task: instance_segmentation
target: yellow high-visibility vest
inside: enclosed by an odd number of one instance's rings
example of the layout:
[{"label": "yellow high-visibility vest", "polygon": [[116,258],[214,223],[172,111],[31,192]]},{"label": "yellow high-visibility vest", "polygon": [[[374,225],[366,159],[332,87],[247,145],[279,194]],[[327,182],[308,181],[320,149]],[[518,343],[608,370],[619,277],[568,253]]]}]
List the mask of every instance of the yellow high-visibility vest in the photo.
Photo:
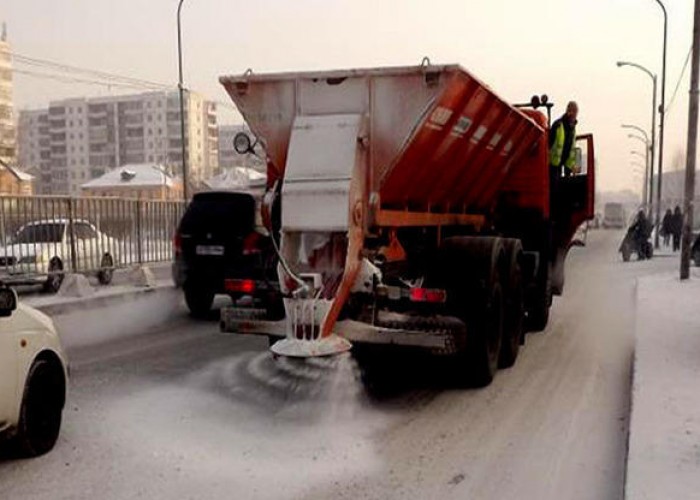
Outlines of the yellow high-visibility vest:
[{"label": "yellow high-visibility vest", "polygon": [[[550,151],[550,165],[557,166],[562,163],[562,158],[565,142],[565,128],[563,123],[559,122],[556,126],[555,132],[555,139]],[[567,169],[572,170],[576,164],[576,153],[573,141],[572,146],[567,159],[565,160],[564,165]],[[572,132],[575,138],[576,135],[575,128]]]}]

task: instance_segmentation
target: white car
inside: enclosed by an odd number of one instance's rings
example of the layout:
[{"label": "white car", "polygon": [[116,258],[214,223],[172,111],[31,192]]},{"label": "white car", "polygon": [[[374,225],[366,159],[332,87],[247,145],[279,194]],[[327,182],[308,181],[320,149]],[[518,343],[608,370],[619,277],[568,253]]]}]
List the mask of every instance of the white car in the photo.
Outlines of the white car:
[{"label": "white car", "polygon": [[2,447],[6,442],[14,444],[22,456],[35,456],[43,454],[52,449],[59,435],[63,409],[67,394],[68,364],[55,328],[50,318],[40,312],[18,302],[16,293],[12,289],[2,286],[0,290],[0,435],[3,439]]},{"label": "white car", "polygon": [[[27,223],[18,230],[6,247],[0,247],[0,279],[6,284],[18,285],[35,284],[43,284],[46,291],[55,292],[59,289],[66,271],[70,270],[74,272],[96,271],[100,283],[107,284],[111,282],[114,269],[118,260],[117,254],[119,246],[117,241],[101,232],[86,220],[73,220],[72,227],[68,219],[48,219]],[[75,270],[73,266],[73,252],[75,256]]]}]

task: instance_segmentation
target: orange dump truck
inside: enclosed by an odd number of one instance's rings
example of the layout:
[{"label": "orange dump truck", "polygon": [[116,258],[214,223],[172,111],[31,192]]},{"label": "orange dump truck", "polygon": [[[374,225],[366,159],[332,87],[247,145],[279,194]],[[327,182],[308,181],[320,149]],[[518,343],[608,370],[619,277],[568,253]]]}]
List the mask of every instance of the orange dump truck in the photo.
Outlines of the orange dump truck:
[{"label": "orange dump truck", "polygon": [[576,138],[580,174],[562,178],[554,200],[550,202],[548,154],[548,118],[540,111],[508,104],[461,66],[424,64],[420,66],[258,75],[250,72],[240,76],[221,77],[221,81],[265,151],[268,164],[268,186],[261,210],[279,250],[278,276],[284,299],[285,319],[270,320],[235,306],[221,312],[221,330],[243,334],[261,334],[280,339],[270,347],[278,355],[305,357],[328,355],[356,348],[420,349],[448,358],[459,382],[487,385],[499,368],[514,364],[526,329],[540,330],[546,326],[553,297],[564,290],[564,262],[577,226],[594,216],[594,155],[592,135]]}]

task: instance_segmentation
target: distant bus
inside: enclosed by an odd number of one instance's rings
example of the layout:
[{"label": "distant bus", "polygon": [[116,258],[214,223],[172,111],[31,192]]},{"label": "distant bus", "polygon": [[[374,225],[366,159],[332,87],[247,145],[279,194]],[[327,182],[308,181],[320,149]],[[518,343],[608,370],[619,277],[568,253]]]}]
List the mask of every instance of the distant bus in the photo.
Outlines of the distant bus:
[{"label": "distant bus", "polygon": [[604,205],[603,219],[602,224],[603,228],[616,228],[621,229],[625,227],[626,223],[626,215],[624,207],[621,203],[610,202]]}]

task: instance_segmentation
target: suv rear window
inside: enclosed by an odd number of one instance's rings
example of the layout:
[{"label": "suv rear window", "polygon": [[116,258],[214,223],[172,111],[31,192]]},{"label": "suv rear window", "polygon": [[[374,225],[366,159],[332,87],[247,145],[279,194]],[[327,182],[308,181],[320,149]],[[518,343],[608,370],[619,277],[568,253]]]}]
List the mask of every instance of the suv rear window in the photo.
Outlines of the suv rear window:
[{"label": "suv rear window", "polygon": [[204,232],[246,234],[252,231],[255,225],[255,218],[256,202],[252,195],[244,193],[205,192],[196,194],[183,217],[180,228],[181,232],[196,234]]}]

